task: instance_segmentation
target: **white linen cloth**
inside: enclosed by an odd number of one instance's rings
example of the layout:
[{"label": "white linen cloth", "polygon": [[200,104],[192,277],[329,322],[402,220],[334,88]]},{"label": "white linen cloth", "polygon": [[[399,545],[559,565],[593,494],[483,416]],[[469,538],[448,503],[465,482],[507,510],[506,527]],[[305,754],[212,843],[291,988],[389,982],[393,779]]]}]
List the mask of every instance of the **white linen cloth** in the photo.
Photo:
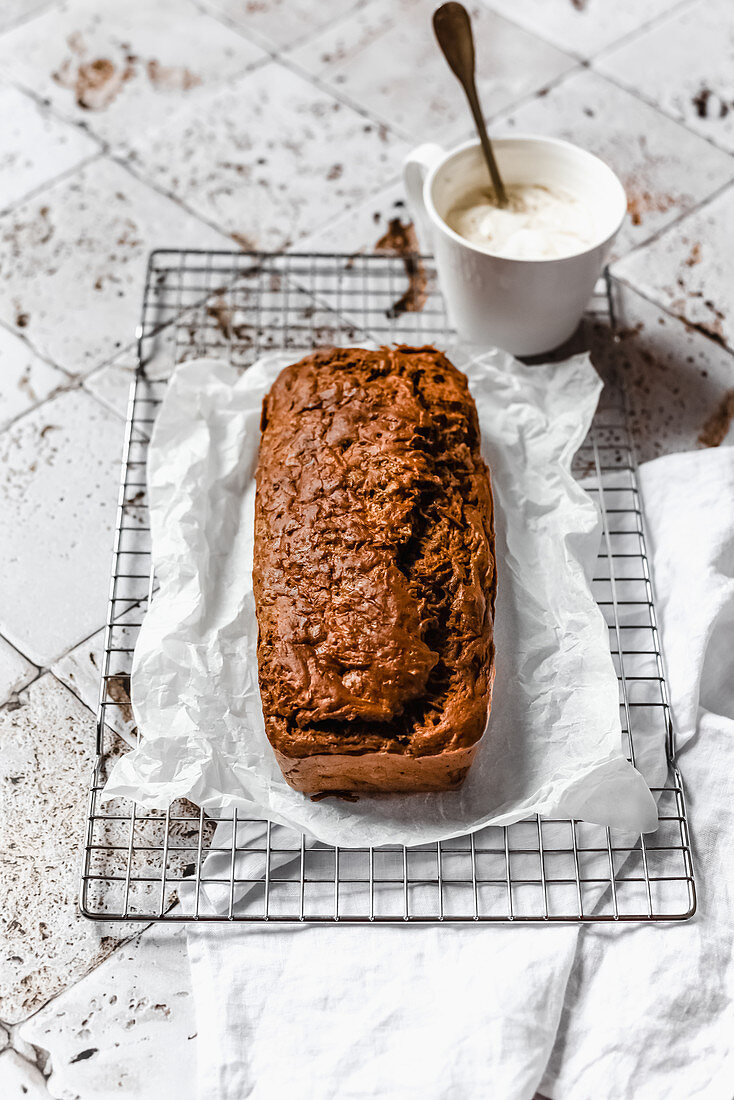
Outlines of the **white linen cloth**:
[{"label": "white linen cloth", "polygon": [[730,1100],[734,1092],[734,447],[666,456],[641,467],[641,487],[653,541],[655,585],[682,773],[691,825],[698,903],[697,914],[688,924],[621,928],[589,928],[582,931],[569,982],[557,1043],[540,1090],[555,1100],[586,1100],[590,1097],[655,1100]]},{"label": "white linen cloth", "polygon": [[734,639],[734,448],[661,458],[641,469],[641,481],[651,531],[658,607],[692,827],[700,911],[687,925],[579,928],[575,927],[307,928],[290,929],[195,926],[189,929],[189,949],[198,1019],[199,1080],[201,1100],[266,1100],[283,1095],[295,1100],[419,1100],[529,1100],[538,1088],[555,1100],[641,1100],[731,1100],[733,1080],[732,1051],[734,988],[732,894],[734,834],[734,680],[731,657]]}]

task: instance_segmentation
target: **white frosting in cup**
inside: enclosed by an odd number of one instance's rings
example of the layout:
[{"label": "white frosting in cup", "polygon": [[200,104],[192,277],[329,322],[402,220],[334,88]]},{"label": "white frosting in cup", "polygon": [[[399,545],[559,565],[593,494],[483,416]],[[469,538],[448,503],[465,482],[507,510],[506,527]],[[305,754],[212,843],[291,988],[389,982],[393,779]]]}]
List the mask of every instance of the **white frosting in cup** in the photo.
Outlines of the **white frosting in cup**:
[{"label": "white frosting in cup", "polygon": [[447,224],[462,237],[484,251],[502,257],[524,260],[556,259],[582,252],[593,243],[596,235],[593,217],[588,207],[574,195],[558,187],[523,183],[507,186],[508,206],[502,209],[495,205],[489,188],[475,188],[450,210],[446,218]]}]

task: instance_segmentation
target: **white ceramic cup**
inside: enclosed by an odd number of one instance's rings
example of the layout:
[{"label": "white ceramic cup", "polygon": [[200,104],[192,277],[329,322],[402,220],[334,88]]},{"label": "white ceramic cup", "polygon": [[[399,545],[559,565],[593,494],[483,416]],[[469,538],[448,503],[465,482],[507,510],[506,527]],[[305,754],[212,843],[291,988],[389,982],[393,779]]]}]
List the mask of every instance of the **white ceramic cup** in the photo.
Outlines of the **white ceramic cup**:
[{"label": "white ceramic cup", "polygon": [[530,183],[559,187],[582,200],[590,210],[597,230],[593,243],[577,254],[558,259],[520,260],[491,255],[463,238],[446,224],[447,213],[473,188],[487,184],[487,171],[478,141],[470,141],[448,152],[436,144],[421,145],[408,156],[404,164],[404,184],[422,248],[433,253],[450,320],[460,336],[472,342],[498,346],[518,356],[534,356],[557,348],[573,334],[592,294],[614,238],[624,220],[627,204],[624,188],[612,170],[597,157],[568,142],[546,137],[519,135],[491,142],[505,184]]}]

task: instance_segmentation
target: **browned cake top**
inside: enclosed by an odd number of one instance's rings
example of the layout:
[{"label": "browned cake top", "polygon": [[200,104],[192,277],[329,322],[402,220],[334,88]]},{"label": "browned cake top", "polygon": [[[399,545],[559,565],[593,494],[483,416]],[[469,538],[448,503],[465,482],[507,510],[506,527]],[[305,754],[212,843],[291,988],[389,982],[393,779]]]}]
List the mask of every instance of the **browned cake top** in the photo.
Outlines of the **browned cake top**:
[{"label": "browned cake top", "polygon": [[379,747],[420,754],[475,741],[483,731],[489,701],[494,575],[491,495],[486,468],[480,456],[477,413],[463,376],[434,348],[339,349],[318,352],[283,370],[264,402],[256,508],[254,584],[258,618],[260,689],[269,737],[292,756],[320,751],[365,751]]}]

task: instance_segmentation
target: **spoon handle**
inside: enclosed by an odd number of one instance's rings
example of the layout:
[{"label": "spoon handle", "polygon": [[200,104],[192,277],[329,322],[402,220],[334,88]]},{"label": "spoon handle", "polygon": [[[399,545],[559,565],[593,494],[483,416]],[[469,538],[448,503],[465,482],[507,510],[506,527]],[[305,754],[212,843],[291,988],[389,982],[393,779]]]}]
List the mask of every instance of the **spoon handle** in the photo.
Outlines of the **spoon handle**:
[{"label": "spoon handle", "polygon": [[489,170],[498,206],[502,208],[508,206],[508,198],[496,162],[482,113],[475,84],[473,79],[469,85],[465,85],[464,88],[480,139],[481,144]]},{"label": "spoon handle", "polygon": [[484,155],[490,174],[498,207],[506,207],[508,203],[507,196],[495,159],[482,114],[475,82],[475,49],[470,17],[463,4],[451,1],[440,6],[433,14],[433,25],[437,40],[447,62],[464,89],[479,136]]}]

